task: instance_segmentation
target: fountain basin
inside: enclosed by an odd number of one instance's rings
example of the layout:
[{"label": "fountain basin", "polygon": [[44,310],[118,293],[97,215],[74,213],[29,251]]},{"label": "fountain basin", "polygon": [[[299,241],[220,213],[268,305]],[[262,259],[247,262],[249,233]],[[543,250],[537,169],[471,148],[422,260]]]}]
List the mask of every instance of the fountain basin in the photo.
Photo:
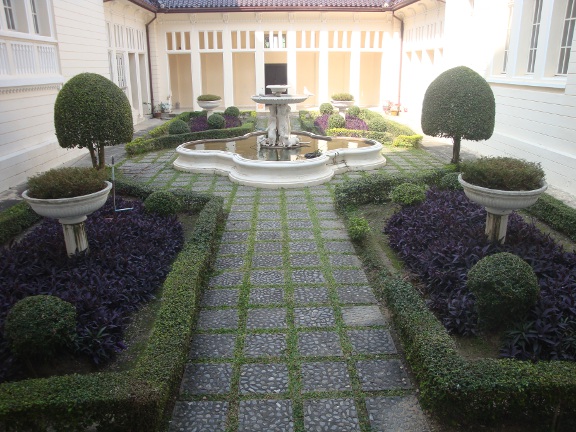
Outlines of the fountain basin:
[{"label": "fountain basin", "polygon": [[[361,138],[339,137],[338,141],[362,144],[357,148],[342,148],[327,150],[320,156],[312,159],[298,158],[294,160],[266,160],[248,159],[233,151],[209,149],[211,145],[222,147],[222,143],[233,143],[266,134],[264,132],[253,132],[240,137],[221,140],[202,140],[185,143],[177,147],[176,151],[178,156],[173,165],[176,170],[198,173],[211,173],[227,176],[232,182],[253,187],[276,189],[281,188],[298,188],[322,184],[330,180],[335,174],[350,171],[374,170],[382,167],[386,164],[386,160],[382,155],[382,144],[376,141]],[[333,138],[320,136],[304,132],[294,133],[302,138],[307,137],[311,139],[318,139],[330,142]],[[291,158],[300,149],[278,149]],[[197,149],[198,145],[203,145],[205,149]],[[267,151],[273,151],[277,149],[265,149]],[[309,150],[304,146],[304,153]]]}]

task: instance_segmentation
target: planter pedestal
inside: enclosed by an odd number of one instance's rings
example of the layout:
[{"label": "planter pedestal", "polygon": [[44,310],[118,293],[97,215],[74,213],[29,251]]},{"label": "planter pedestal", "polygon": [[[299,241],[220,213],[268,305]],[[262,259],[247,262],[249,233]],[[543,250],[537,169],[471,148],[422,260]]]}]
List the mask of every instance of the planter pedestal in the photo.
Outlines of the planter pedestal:
[{"label": "planter pedestal", "polygon": [[489,241],[504,244],[506,235],[508,219],[509,214],[514,210],[526,208],[534,204],[538,198],[547,188],[547,184],[544,182],[541,188],[529,191],[506,191],[486,188],[471,184],[463,180],[461,173],[458,179],[463,188],[466,195],[470,200],[484,206],[487,212],[485,233]]},{"label": "planter pedestal", "polygon": [[35,212],[44,217],[58,219],[62,225],[67,252],[69,256],[73,255],[77,252],[88,251],[88,242],[84,222],[90,214],[102,207],[105,203],[112,187],[112,183],[106,181],[104,188],[100,191],[87,195],[69,198],[55,199],[41,199],[29,197],[27,191],[23,192],[22,197],[30,206]]}]

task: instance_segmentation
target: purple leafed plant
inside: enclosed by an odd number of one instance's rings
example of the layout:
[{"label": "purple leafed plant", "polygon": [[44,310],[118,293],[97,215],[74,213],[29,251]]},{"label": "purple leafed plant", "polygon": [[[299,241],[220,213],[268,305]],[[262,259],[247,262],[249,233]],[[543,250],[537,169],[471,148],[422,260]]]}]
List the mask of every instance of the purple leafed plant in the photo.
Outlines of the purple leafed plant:
[{"label": "purple leafed plant", "polygon": [[429,190],[426,201],[419,205],[405,207],[390,218],[384,230],[389,236],[390,244],[411,271],[416,273],[425,286],[425,293],[428,305],[442,321],[449,332],[464,335],[475,335],[477,331],[477,316],[474,309],[475,296],[466,289],[467,271],[483,257],[499,252],[508,252],[518,255],[531,265],[537,275],[541,291],[538,302],[530,311],[524,322],[519,322],[506,334],[501,351],[501,356],[535,360],[576,360],[576,254],[567,252],[547,235],[542,234],[533,224],[525,223],[517,213],[510,214],[506,244],[489,244],[484,233],[486,212],[482,207],[469,201],[462,191],[447,191]]},{"label": "purple leafed plant", "polygon": [[320,115],[322,116],[317,117],[315,121],[314,122],[315,126],[319,129],[320,134],[325,134],[325,132],[328,128],[328,120],[330,116],[330,115],[326,114]]},{"label": "purple leafed plant", "polygon": [[[183,229],[175,216],[163,217],[146,213],[141,202],[116,201],[119,207],[134,207],[132,211],[115,212],[110,198],[105,206],[87,218],[86,227],[90,252],[68,258],[65,247],[61,226],[57,221],[46,219],[23,239],[9,248],[0,248],[0,329],[3,329],[6,314],[17,301],[28,296],[40,294],[54,295],[76,306],[78,339],[77,353],[87,356],[93,363],[100,364],[108,360],[116,353],[124,349],[123,334],[131,314],[154,297],[154,293],[163,282],[175,257],[183,243]],[[16,363],[9,349],[9,345],[0,332],[0,382],[9,379],[16,371]]]},{"label": "purple leafed plant", "polygon": [[346,114],[346,128],[352,130],[368,130],[368,126],[367,125],[362,119]]}]

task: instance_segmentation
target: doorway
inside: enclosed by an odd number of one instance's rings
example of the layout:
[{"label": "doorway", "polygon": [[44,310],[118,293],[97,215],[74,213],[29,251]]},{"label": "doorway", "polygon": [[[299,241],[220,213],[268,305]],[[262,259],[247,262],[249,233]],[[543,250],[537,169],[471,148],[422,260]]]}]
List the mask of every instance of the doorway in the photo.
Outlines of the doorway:
[{"label": "doorway", "polygon": [[[287,63],[270,63],[265,65],[265,86],[272,85],[287,85]],[[265,87],[265,94],[271,94],[271,90]]]}]

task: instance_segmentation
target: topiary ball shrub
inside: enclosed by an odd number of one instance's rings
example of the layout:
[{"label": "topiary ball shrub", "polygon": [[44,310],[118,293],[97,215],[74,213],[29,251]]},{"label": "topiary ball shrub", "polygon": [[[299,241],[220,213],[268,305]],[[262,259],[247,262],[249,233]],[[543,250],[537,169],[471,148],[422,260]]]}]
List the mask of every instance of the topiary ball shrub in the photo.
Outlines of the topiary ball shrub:
[{"label": "topiary ball shrub", "polygon": [[144,204],[146,211],[163,216],[173,215],[180,210],[181,204],[177,197],[172,192],[161,190],[152,193],[145,199]]},{"label": "topiary ball shrub", "polygon": [[33,295],[19,301],[11,308],[6,317],[4,329],[4,335],[9,342],[13,353],[24,358],[49,359],[61,350],[72,345],[76,335],[76,309],[72,304],[52,295]]},{"label": "topiary ball shrub", "polygon": [[100,191],[106,187],[105,182],[108,173],[104,170],[99,170],[89,167],[64,167],[50,170],[44,173],[39,174],[28,179],[28,196],[40,199],[56,199],[76,197],[86,195]]},{"label": "topiary ball shrub", "polygon": [[523,318],[537,301],[540,291],[537,278],[531,266],[525,261],[516,255],[506,252],[501,252],[486,257],[477,262],[468,272],[466,286],[476,297],[476,307],[479,319],[479,326],[487,330],[496,330]]},{"label": "topiary ball shrub", "polygon": [[367,121],[368,128],[370,131],[385,132],[387,131],[388,127],[388,125],[385,119],[381,117],[376,117]]},{"label": "topiary ball shrub", "polygon": [[81,73],[68,80],[59,92],[54,105],[54,124],[57,138],[60,146],[64,148],[87,148],[90,153],[93,167],[101,169],[105,166],[105,157],[104,147],[132,142],[133,134],[133,122],[131,105],[123,91],[114,83],[101,75],[93,73]]},{"label": "topiary ball shrub", "polygon": [[177,135],[187,133],[191,132],[190,131],[186,122],[180,119],[176,119],[169,125],[168,129],[168,133],[171,135]]},{"label": "topiary ball shrub", "polygon": [[492,189],[511,191],[524,191],[535,190],[541,188],[545,177],[545,175],[539,163],[530,162],[525,160],[507,157],[482,157],[475,160],[462,162],[460,168],[462,172],[462,178],[467,182],[479,186]]},{"label": "topiary ball shrub", "polygon": [[425,185],[418,184],[412,183],[403,183],[393,188],[390,194],[390,199],[395,203],[408,206],[420,203],[424,201],[426,197],[426,189]]},{"label": "topiary ball shrub", "polygon": [[458,178],[460,173],[455,172],[453,173],[449,173],[443,176],[438,183],[438,187],[442,190],[463,190],[462,185],[459,183]]},{"label": "topiary ball shrub", "polygon": [[319,108],[320,113],[323,114],[331,115],[334,111],[334,107],[329,103],[322,103]]},{"label": "topiary ball shrub", "polygon": [[328,128],[332,129],[335,128],[344,128],[346,125],[346,121],[343,117],[338,114],[332,114],[328,119]]},{"label": "topiary ball shrub", "polygon": [[361,111],[360,107],[356,106],[352,106],[348,108],[347,113],[350,116],[354,117],[358,117],[359,116]]},{"label": "topiary ball shrub", "polygon": [[207,122],[209,129],[223,129],[226,124],[226,120],[221,114],[215,113],[208,117]]},{"label": "topiary ball shrub", "polygon": [[240,109],[234,106],[230,106],[225,109],[224,114],[226,116],[239,117],[240,115]]}]

